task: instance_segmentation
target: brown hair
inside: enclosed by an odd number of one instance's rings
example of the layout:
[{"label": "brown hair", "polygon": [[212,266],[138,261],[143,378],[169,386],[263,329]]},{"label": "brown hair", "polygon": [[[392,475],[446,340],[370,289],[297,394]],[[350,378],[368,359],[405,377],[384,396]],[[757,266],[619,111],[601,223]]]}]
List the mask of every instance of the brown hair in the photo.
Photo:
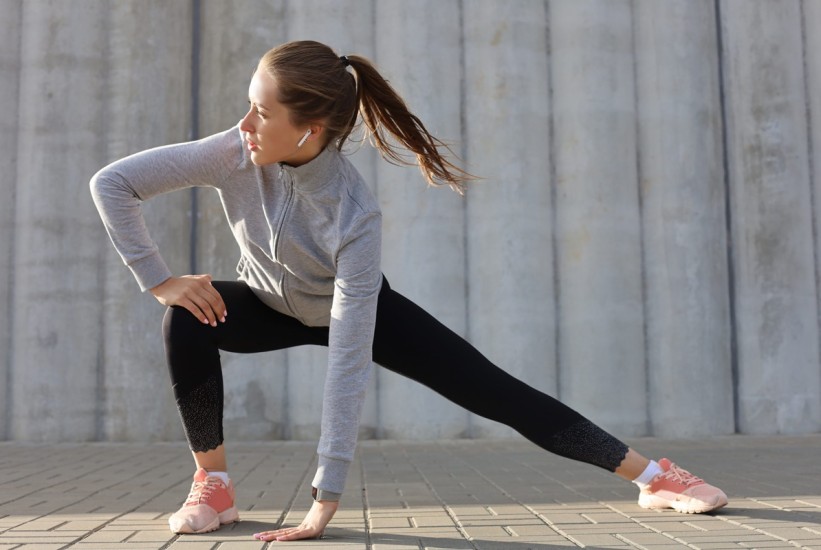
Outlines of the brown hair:
[{"label": "brown hair", "polygon": [[[287,42],[267,52],[258,63],[277,83],[278,99],[289,111],[292,122],[297,126],[320,121],[324,127],[327,143],[335,140],[339,150],[355,127],[360,113],[372,144],[386,160],[395,164],[412,165],[403,153],[408,150],[415,155],[420,169],[430,185],[446,185],[463,194],[465,183],[476,178],[452,163],[440,153],[440,147],[453,154],[446,144],[429,133],[420,120],[409,111],[404,101],[381,75],[367,58],[355,54],[340,58],[329,46],[313,41]],[[404,149],[392,145],[388,134],[401,144]],[[349,65],[353,72],[347,70]]]}]

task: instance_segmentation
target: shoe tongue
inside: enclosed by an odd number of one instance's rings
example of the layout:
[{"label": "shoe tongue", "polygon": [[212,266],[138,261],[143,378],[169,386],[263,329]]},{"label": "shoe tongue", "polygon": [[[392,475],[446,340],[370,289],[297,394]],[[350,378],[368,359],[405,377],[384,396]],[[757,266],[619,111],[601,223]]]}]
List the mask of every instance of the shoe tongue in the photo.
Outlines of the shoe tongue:
[{"label": "shoe tongue", "polygon": [[658,462],[659,465],[664,472],[665,472],[669,471],[673,464],[670,460],[666,458],[661,458]]},{"label": "shoe tongue", "polygon": [[196,471],[194,478],[193,478],[195,482],[205,482],[208,476],[208,472],[205,469],[201,468]]}]

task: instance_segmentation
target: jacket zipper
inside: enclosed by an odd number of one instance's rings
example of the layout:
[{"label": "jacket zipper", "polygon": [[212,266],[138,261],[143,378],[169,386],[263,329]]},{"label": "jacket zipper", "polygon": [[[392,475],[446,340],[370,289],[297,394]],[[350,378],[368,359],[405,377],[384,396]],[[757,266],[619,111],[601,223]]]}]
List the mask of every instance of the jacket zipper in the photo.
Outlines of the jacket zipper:
[{"label": "jacket zipper", "polygon": [[290,174],[288,174],[288,180],[285,185],[287,189],[287,195],[285,203],[283,207],[282,212],[274,239],[274,251],[273,249],[274,260],[281,263],[279,257],[279,248],[281,233],[290,207],[295,193],[293,180]]}]

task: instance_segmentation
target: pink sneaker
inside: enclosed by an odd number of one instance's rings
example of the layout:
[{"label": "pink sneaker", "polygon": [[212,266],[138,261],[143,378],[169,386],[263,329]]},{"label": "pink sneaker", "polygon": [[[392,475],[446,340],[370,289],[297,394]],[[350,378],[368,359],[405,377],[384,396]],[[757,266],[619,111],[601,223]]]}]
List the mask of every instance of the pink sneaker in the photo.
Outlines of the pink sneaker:
[{"label": "pink sneaker", "polygon": [[646,509],[654,509],[671,508],[682,513],[705,513],[721,508],[727,504],[728,500],[724,492],[674,464],[669,459],[663,458],[658,462],[664,472],[655,477],[648,486],[641,490],[638,501],[639,506]]},{"label": "pink sneaker", "polygon": [[195,474],[189,494],[183,506],[169,518],[169,525],[172,532],[177,533],[204,533],[216,530],[223,524],[228,524],[239,520],[238,512],[234,504],[235,493],[232,482],[227,485],[219,478],[214,476],[208,476],[208,472],[200,467]]}]

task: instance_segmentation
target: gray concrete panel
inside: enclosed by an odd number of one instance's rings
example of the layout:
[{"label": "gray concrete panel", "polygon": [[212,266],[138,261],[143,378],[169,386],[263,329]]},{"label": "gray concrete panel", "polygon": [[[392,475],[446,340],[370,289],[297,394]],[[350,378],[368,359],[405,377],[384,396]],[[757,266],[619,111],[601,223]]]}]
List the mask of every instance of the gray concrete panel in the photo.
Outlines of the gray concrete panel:
[{"label": "gray concrete panel", "polygon": [[[264,3],[204,1],[202,5],[200,35],[200,80],[198,88],[199,112],[199,138],[213,134],[236,125],[248,108],[248,88],[252,73],[259,59],[268,49],[285,40],[287,23],[284,2],[268,2]],[[243,355],[222,352],[225,400],[224,417],[226,443],[239,439],[286,439],[290,437],[287,387],[288,359],[286,352]],[[207,273],[220,280],[236,280],[239,250],[225,218],[217,193],[209,189],[199,189],[197,193],[196,254],[197,271]]]},{"label": "gray concrete panel", "polygon": [[0,21],[0,105],[5,106],[0,116],[0,175],[0,192],[4,198],[0,203],[0,303],[4,304],[3,312],[0,316],[0,441],[9,438],[8,427],[11,420],[10,379],[12,375],[11,364],[12,352],[11,348],[12,318],[14,306],[11,300],[14,275],[13,247],[15,231],[14,198],[17,184],[16,176],[20,59],[20,43],[21,33],[20,18],[22,6],[22,0],[0,0],[0,13],[4,13]]},{"label": "gray concrete panel", "polygon": [[[316,40],[329,46],[340,54],[358,53],[373,57],[373,10],[371,2],[342,3],[331,0],[307,0],[296,3],[287,3],[287,40]],[[327,348],[304,347],[287,350],[288,366],[287,390],[289,399],[289,419],[292,438],[315,440],[320,434],[321,407],[325,377],[327,370]],[[369,396],[363,415],[361,434],[365,437],[373,436],[376,424],[375,375],[371,381]],[[353,159],[358,168],[363,168],[367,176],[371,171],[368,158],[357,159],[355,154]]]},{"label": "gray concrete panel", "polygon": [[640,173],[643,221],[650,417],[653,436],[686,437],[734,432],[731,343],[732,327],[730,322],[722,127],[715,4],[709,0],[662,2],[643,0],[635,4],[637,81],[639,124]]},{"label": "gray concrete panel", "polygon": [[[447,187],[429,188],[417,168],[400,167],[381,161],[377,166],[378,194],[383,211],[383,268],[392,287],[416,303],[458,334],[465,335],[465,270],[464,199]],[[455,146],[458,155],[461,135],[460,112],[461,91],[460,70],[459,4],[454,1],[431,0],[423,2],[379,2],[376,6],[376,60],[382,72],[432,134]],[[467,431],[468,413],[430,390],[382,369],[379,374],[380,427],[383,437],[405,439],[462,437]]]},{"label": "gray concrete panel", "polygon": [[738,428],[744,433],[793,433],[818,431],[821,426],[818,354],[818,322],[807,140],[807,103],[802,59],[801,12],[799,3],[785,1],[757,2],[721,2],[721,20],[724,49],[728,152],[736,307],[738,363]]},{"label": "gray concrete panel", "polygon": [[[543,3],[502,3],[484,0],[464,3],[465,96],[466,156],[472,171],[486,179],[471,186],[467,199],[469,307],[469,339],[497,365],[534,387],[556,395],[555,302],[553,270],[549,82],[546,9]],[[482,437],[511,436],[515,431],[477,416],[472,423],[472,435]],[[512,396],[499,395],[499,399],[507,399],[515,406]]]},{"label": "gray concrete panel", "polygon": [[553,98],[559,307],[559,398],[595,421],[621,435],[639,435],[647,432],[645,356],[641,260],[640,214],[638,204],[635,103],[631,3],[622,1],[603,2],[587,0],[549,3]]},{"label": "gray concrete panel", "polygon": [[[108,160],[114,160],[144,149],[187,140],[190,127],[191,27],[191,4],[180,2],[169,4],[160,0],[129,0],[112,3],[108,26],[109,41],[106,78],[97,80],[98,86],[105,86],[107,95],[105,132]],[[161,334],[161,323],[165,308],[148,293],[141,293],[133,277],[109,242],[100,223],[97,240],[105,251],[103,337],[99,344],[103,363],[102,389],[103,439],[117,441],[182,439],[182,432],[171,388]],[[173,273],[184,274],[189,261],[190,225],[190,192],[183,191],[159,197],[143,204],[143,213],[152,236]]]},{"label": "gray concrete panel", "polygon": [[[817,294],[821,277],[821,241],[817,238],[821,227],[821,172],[821,38],[818,31],[821,27],[821,3],[806,0],[802,3],[803,15],[803,26],[806,94],[809,106],[808,127],[810,150],[810,181],[813,194],[813,222],[815,242],[815,259],[816,263],[815,286]],[[815,376],[821,377],[821,365],[816,364]],[[811,367],[807,374],[812,385],[814,376]],[[821,394],[816,398],[821,399]],[[821,304],[821,296],[818,303]]]},{"label": "gray concrete panel", "polygon": [[100,236],[102,228],[87,189],[90,176],[104,163],[106,153],[107,95],[98,78],[107,70],[108,7],[97,2],[32,1],[23,3],[20,87],[19,120],[17,180],[22,183],[16,187],[15,275],[12,349],[17,350],[12,359],[13,438],[44,441],[91,440],[98,436],[99,401],[99,341],[102,335],[101,264],[103,252]]}]

